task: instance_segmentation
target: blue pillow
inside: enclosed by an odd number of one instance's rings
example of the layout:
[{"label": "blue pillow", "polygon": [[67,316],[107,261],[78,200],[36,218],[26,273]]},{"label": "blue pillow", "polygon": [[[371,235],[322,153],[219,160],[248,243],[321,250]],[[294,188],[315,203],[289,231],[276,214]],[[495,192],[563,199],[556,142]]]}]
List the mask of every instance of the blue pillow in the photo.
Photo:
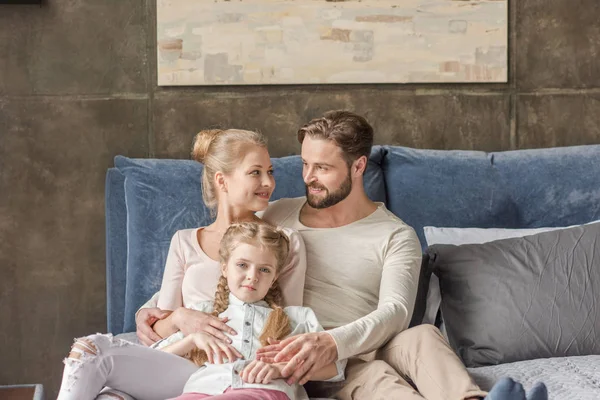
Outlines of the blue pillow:
[{"label": "blue pillow", "polygon": [[510,196],[518,211],[517,228],[558,227],[583,224],[600,219],[600,145],[589,145],[557,148],[513,151],[495,153],[495,164]]},{"label": "blue pillow", "polygon": [[105,194],[106,234],[107,312],[107,324],[109,332],[119,333],[123,332],[125,300],[127,254],[127,212],[125,202],[124,182],[126,178],[115,168],[110,168],[106,174]]},{"label": "blue pillow", "polygon": [[600,219],[600,145],[583,146],[490,153],[471,151],[452,151],[422,150],[389,146],[382,163],[388,197],[387,203],[390,210],[415,229],[424,247],[426,243],[423,231],[424,226],[450,227],[509,228],[559,227],[583,224]]},{"label": "blue pillow", "polygon": [[135,330],[134,312],[160,288],[164,266],[171,238],[177,230],[207,225],[212,221],[210,213],[202,201],[201,188],[202,165],[194,161],[176,160],[131,159],[117,155],[114,166],[125,176],[125,199],[127,210],[127,267],[125,291],[124,332]]},{"label": "blue pillow", "polygon": [[372,201],[386,203],[387,197],[383,170],[382,167],[382,162],[385,156],[386,152],[385,148],[381,146],[374,146],[370,155],[368,165],[364,177],[364,187],[367,195]]},{"label": "blue pillow", "polygon": [[406,223],[414,228],[423,246],[426,244],[423,227],[428,225],[450,227],[514,227],[518,218],[518,212],[509,195],[503,188],[503,184],[493,163],[493,156],[484,152],[423,150],[390,146],[382,163],[386,186],[388,208]]}]

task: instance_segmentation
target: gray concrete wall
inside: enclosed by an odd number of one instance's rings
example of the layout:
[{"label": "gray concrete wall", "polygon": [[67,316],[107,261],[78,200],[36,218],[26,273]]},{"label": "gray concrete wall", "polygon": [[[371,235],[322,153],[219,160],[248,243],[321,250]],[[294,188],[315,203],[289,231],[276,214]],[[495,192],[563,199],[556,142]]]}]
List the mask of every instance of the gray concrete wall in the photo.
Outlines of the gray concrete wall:
[{"label": "gray concrete wall", "polygon": [[346,108],[367,116],[376,129],[376,143],[447,149],[498,150],[600,143],[600,69],[596,61],[600,52],[600,3],[596,0],[510,0],[510,83],[482,85],[424,85],[164,88],[156,87],[155,1],[47,0],[43,7],[0,5],[0,326],[0,384],[42,382],[53,399],[60,381],[62,361],[74,336],[105,330],[104,175],[114,156],[187,158],[192,135],[201,128],[217,125],[259,129],[270,137],[272,156],[295,154],[300,151],[293,135],[299,125],[329,109]]}]

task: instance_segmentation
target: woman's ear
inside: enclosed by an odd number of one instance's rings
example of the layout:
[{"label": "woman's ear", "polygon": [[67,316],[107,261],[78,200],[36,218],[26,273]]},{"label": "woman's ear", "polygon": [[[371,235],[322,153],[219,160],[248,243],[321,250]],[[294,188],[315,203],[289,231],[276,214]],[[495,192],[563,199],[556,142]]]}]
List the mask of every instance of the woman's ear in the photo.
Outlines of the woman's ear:
[{"label": "woman's ear", "polygon": [[221,270],[222,274],[226,279],[227,275],[227,265],[225,264],[221,264]]},{"label": "woman's ear", "polygon": [[227,184],[226,179],[223,173],[219,171],[215,173],[215,184],[219,191],[223,192],[227,192]]}]

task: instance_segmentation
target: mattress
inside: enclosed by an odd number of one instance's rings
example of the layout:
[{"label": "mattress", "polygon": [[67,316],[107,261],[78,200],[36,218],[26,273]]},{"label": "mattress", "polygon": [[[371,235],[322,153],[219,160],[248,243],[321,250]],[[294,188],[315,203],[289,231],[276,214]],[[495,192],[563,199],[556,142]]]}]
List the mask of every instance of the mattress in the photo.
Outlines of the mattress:
[{"label": "mattress", "polygon": [[545,383],[548,389],[550,400],[600,400],[600,355],[585,356],[541,359],[468,369],[472,376],[482,389],[487,390],[499,379],[506,376],[510,377],[521,382],[527,390],[537,382],[541,381]]},{"label": "mattress", "polygon": [[[519,381],[523,384],[526,390],[530,388],[538,381],[544,382],[548,388],[550,400],[600,400],[600,355],[568,357],[531,360],[477,368],[470,368],[469,371],[478,385],[485,390],[489,390],[494,383],[501,378],[507,376]],[[135,333],[129,333],[116,336],[134,342],[138,342]],[[132,399],[127,396],[127,400]]]}]

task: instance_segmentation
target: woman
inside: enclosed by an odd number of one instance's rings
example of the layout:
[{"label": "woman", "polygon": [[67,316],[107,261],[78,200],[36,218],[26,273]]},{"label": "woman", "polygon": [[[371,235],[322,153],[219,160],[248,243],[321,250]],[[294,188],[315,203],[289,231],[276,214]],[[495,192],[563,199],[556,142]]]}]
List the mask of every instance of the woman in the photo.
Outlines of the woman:
[{"label": "woman", "polygon": [[[234,335],[238,334],[226,324],[227,320],[185,307],[205,301],[212,301],[221,272],[218,253],[219,245],[225,231],[234,222],[261,221],[254,213],[265,209],[275,186],[272,167],[265,137],[257,132],[233,129],[223,130],[205,130],[197,134],[193,144],[192,157],[204,165],[202,176],[202,194],[204,202],[216,216],[215,221],[209,226],[178,231],[173,237],[167,258],[161,289],[136,315],[137,334],[143,344],[149,345],[178,331],[188,334],[195,332],[206,332],[229,346],[231,339],[224,334]],[[138,368],[141,373],[132,377],[127,372],[130,366],[113,363],[114,369],[122,371],[123,381],[113,381],[112,388],[121,389],[145,385],[157,378],[158,382],[168,379],[171,384],[167,391],[172,396],[179,395],[187,379],[198,367],[182,357],[176,357],[153,366],[152,373]],[[279,277],[284,306],[302,306],[306,262],[304,244],[300,235],[292,229],[282,229],[290,240],[290,251]],[[75,344],[72,352],[65,361],[67,367],[90,355],[80,348],[85,345]],[[73,374],[65,374],[62,387],[69,388]],[[112,338],[111,346],[127,346],[123,341]],[[126,394],[118,395],[109,390],[107,396],[126,398]]]},{"label": "woman", "polygon": [[[272,167],[264,136],[256,132],[234,129],[201,131],[195,138],[192,155],[195,160],[204,164],[202,179],[202,195],[206,206],[216,213],[216,220],[209,226],[179,231],[174,235],[167,258],[161,289],[152,299],[139,310],[136,316],[137,334],[142,343],[149,345],[179,330],[186,334],[203,331],[225,341],[230,341],[223,333],[236,334],[224,321],[205,313],[188,309],[184,306],[212,299],[221,272],[217,263],[219,244],[225,231],[233,222],[259,221],[254,212],[265,210],[275,186]],[[304,244],[300,235],[295,231],[283,229],[290,238],[290,254],[280,277],[280,283],[284,294],[284,306],[302,306],[306,262]]]}]

